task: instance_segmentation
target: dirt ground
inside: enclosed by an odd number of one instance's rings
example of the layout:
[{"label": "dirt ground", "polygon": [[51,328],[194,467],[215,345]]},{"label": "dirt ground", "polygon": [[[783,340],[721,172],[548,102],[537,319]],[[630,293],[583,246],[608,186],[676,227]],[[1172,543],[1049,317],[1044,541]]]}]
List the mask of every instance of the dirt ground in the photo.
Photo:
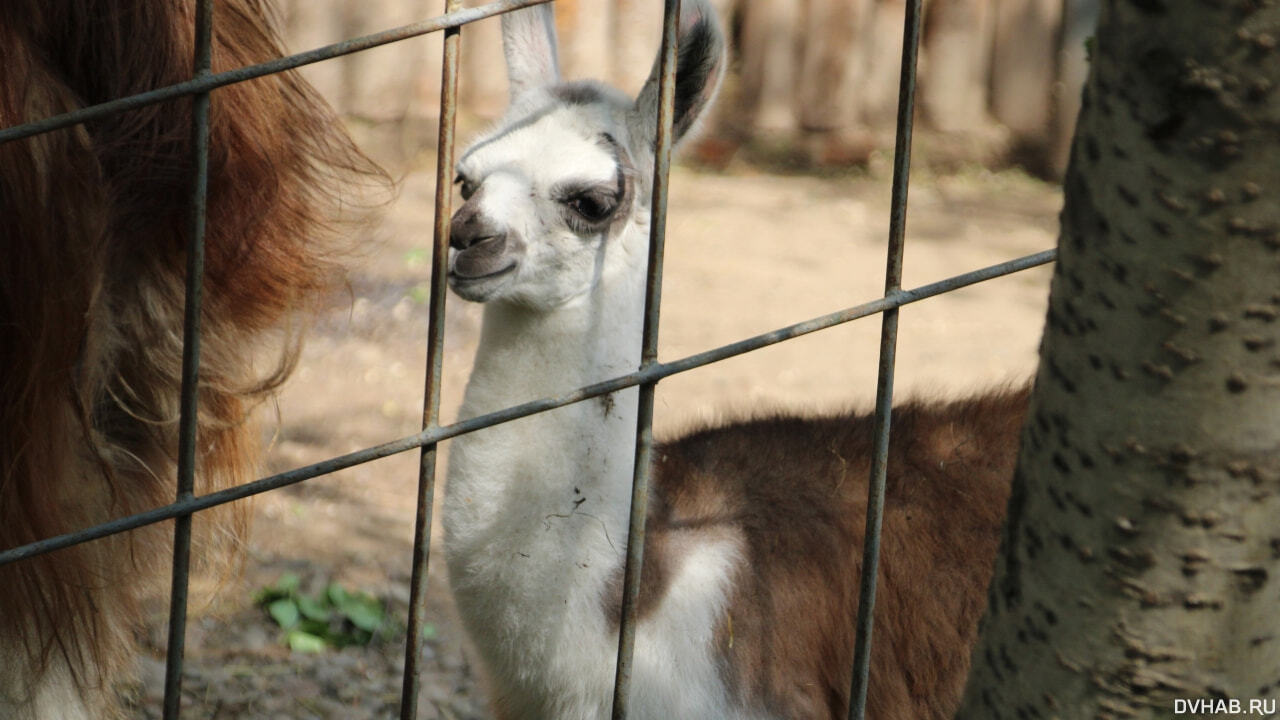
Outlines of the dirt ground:
[{"label": "dirt ground", "polygon": [[[185,718],[386,718],[397,708],[410,568],[417,454],[410,452],[258,497],[248,569],[191,622],[184,690]],[[712,174],[682,167],[673,174],[661,332],[662,359],[672,359],[877,297],[882,291],[889,208],[889,176],[884,169],[837,177],[768,174],[746,166]],[[310,338],[300,368],[278,399],[278,422],[271,422],[266,472],[278,472],[414,433],[420,424],[434,171],[429,157],[403,179],[398,199],[365,239],[369,257],[352,272],[349,294],[337,298]],[[957,396],[992,384],[1023,381],[1033,372],[1050,271],[1039,268],[907,307],[902,312],[897,371],[898,395]],[[659,386],[656,422],[662,436],[700,420],[779,407],[816,411],[873,403],[879,322],[871,317],[666,380]],[[911,191],[904,283],[908,288],[1053,246],[1062,194],[1057,189],[1013,172],[971,170],[939,177],[918,170]],[[250,598],[285,572],[298,573],[308,588],[334,581],[384,598],[392,618],[392,636],[367,647],[312,654],[292,653],[280,643],[280,632]],[[479,669],[469,660],[449,596],[438,543],[430,564],[432,625],[420,718],[488,719]],[[481,308],[449,298],[443,397],[444,421],[454,420],[477,339]],[[163,619],[158,612],[138,696],[145,717],[157,717],[163,681]]]}]

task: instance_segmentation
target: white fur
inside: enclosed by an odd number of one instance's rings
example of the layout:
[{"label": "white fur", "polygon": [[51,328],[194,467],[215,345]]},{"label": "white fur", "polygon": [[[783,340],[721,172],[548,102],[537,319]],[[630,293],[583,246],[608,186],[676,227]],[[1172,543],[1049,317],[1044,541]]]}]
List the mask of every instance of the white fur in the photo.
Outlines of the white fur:
[{"label": "white fur", "polygon": [[[637,414],[637,391],[632,389],[468,434],[452,441],[443,522],[450,580],[464,622],[491,675],[505,718],[592,720],[607,717],[612,699],[617,647],[614,600],[625,556]],[[554,77],[554,58],[521,56],[548,52],[535,41],[552,35],[537,30],[550,16],[528,13],[504,25],[513,82],[513,105],[499,125],[465,152],[457,166],[461,176],[480,192],[474,203],[491,227],[511,231],[506,254],[518,263],[515,271],[454,286],[466,298],[486,301],[481,341],[460,416],[471,417],[636,370],[639,365],[648,235],[647,177],[633,177],[634,197],[606,229],[589,236],[572,228],[555,190],[568,184],[616,183],[619,164],[606,134],[622,148],[624,166],[650,167],[653,153],[646,135],[635,139],[632,129],[654,119],[639,117],[630,98],[596,85],[599,102],[569,103],[547,88],[530,87],[530,77]],[[726,535],[689,537],[661,603],[638,624],[630,717],[657,720],[760,717],[736,707],[721,676],[714,644],[735,574],[742,570],[742,540]]]}]

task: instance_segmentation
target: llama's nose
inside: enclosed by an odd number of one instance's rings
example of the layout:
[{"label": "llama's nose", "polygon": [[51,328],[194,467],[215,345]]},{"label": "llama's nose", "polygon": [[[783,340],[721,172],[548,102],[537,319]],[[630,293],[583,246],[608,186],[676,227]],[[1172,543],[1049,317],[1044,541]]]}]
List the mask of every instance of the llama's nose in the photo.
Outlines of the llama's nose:
[{"label": "llama's nose", "polygon": [[485,241],[505,234],[505,230],[497,224],[489,220],[480,210],[477,203],[468,202],[456,213],[451,221],[450,232],[450,246],[458,250],[464,250]]}]

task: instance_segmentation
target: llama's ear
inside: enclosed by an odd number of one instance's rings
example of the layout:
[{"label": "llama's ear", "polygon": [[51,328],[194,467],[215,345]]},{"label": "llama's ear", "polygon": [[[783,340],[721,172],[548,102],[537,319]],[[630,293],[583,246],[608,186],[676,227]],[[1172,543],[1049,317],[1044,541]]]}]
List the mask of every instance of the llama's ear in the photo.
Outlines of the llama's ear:
[{"label": "llama's ear", "polygon": [[549,3],[507,13],[502,16],[503,45],[509,79],[510,97],[512,101],[529,89],[550,85],[559,81],[559,68],[557,54],[557,43],[553,10]]},{"label": "llama's ear", "polygon": [[[706,0],[683,0],[678,32],[679,41],[674,98],[674,134],[677,141],[685,135],[711,103],[719,87],[725,66],[726,44],[714,11]],[[661,51],[650,74],[638,97],[635,106],[637,125],[634,129],[650,148],[656,143],[656,125],[659,107],[659,85],[661,69]]]}]

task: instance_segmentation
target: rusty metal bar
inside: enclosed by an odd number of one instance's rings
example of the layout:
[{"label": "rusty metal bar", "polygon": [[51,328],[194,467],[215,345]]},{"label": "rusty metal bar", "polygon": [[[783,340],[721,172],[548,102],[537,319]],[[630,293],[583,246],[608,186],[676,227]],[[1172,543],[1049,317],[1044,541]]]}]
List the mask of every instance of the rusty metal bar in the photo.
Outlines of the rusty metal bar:
[{"label": "rusty metal bar", "polygon": [[[878,375],[873,455],[870,472],[852,679],[849,709],[850,720],[864,720],[869,679],[870,659],[891,423],[899,308],[890,308],[883,313]],[[906,7],[899,93],[885,290],[886,297],[901,291],[901,285],[916,80],[916,71],[923,0],[909,0]]]},{"label": "rusty metal bar", "polygon": [[[445,31],[442,66],[441,107],[438,136],[432,267],[431,271],[426,370],[422,427],[424,431],[436,428],[439,420],[447,285],[446,281],[451,213],[452,183],[458,93],[460,28],[455,26]],[[433,442],[421,447],[410,594],[410,601],[400,713],[401,720],[415,720],[418,715],[423,637],[427,607],[427,590],[438,446]],[[455,11],[462,0],[446,0],[446,14]]]},{"label": "rusty metal bar", "polygon": [[38,541],[0,552],[0,565],[6,564],[238,500],[486,428],[695,369],[805,335],[1054,261],[1058,255],[1055,248],[986,267],[814,318],[669,362],[653,364],[640,370],[577,389],[562,395],[543,398],[432,429],[230,488],[166,505],[79,530]]},{"label": "rusty metal bar", "polygon": [[[640,372],[657,365],[663,258],[665,239],[669,173],[674,142],[673,130],[675,85],[679,39],[678,35],[681,0],[665,0],[659,86],[659,102],[652,188],[649,247],[641,362]],[[612,710],[612,720],[623,720],[627,717],[635,642],[637,606],[641,583],[653,441],[652,426],[655,390],[658,378],[640,384],[632,488]]]},{"label": "rusty metal bar", "polygon": [[262,63],[198,77],[192,80],[113,100],[32,122],[0,129],[0,144],[63,128],[183,96],[209,92],[214,89],[426,34],[454,28],[492,16],[529,6],[546,3],[551,0],[499,0],[479,7],[455,11],[439,17],[344,41]]},{"label": "rusty metal bar", "polygon": [[[177,475],[177,503],[193,499],[198,421],[198,390],[200,351],[200,335],[208,174],[210,95],[205,91],[192,97],[192,135],[193,170],[186,269],[182,377]],[[190,513],[176,516],[175,525],[163,709],[164,720],[177,720],[180,715],[180,706],[189,582],[192,518]],[[208,77],[211,71],[213,12],[213,0],[198,0],[196,9],[193,78]]]}]

